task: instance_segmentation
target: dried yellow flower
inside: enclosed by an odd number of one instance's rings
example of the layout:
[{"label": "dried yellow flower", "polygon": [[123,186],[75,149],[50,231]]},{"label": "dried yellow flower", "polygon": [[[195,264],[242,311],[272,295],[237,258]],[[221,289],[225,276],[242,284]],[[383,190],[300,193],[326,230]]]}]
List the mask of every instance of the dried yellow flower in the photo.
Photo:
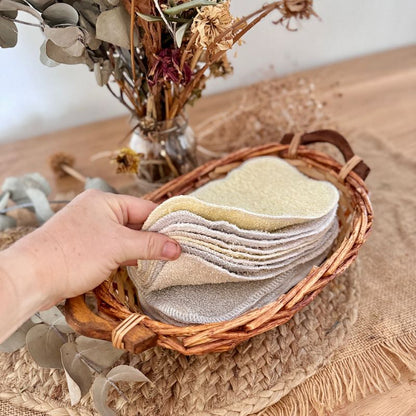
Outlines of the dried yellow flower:
[{"label": "dried yellow flower", "polygon": [[140,161],[143,155],[136,152],[130,148],[125,147],[119,150],[118,154],[112,160],[117,164],[117,168],[116,173],[133,173],[137,174],[138,172]]},{"label": "dried yellow flower", "polygon": [[197,15],[194,19],[191,28],[192,34],[196,34],[196,40],[195,42],[198,47],[204,48],[213,47],[217,50],[226,50],[231,48],[233,44],[233,34],[230,32],[224,35],[216,42],[216,38],[233,25],[234,19],[230,13],[230,3],[229,1],[216,5],[203,7],[199,10]]}]

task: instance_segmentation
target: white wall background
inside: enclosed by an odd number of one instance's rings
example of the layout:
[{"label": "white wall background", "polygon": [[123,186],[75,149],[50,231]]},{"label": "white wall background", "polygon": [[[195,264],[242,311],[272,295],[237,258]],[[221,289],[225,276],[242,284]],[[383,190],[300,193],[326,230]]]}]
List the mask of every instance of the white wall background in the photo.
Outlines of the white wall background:
[{"label": "white wall background", "polygon": [[[244,45],[237,48],[237,58],[232,58],[235,70],[234,75],[226,80],[210,80],[206,93],[213,93],[230,89],[276,75],[281,75],[357,56],[411,44],[416,42],[416,0],[315,0],[315,9],[321,18],[301,22],[298,32],[288,32],[281,27],[271,24],[271,18],[264,21],[246,36]],[[0,49],[0,142],[22,139],[93,121],[125,114],[125,108],[115,100],[106,89],[97,86],[93,75],[82,65],[47,68],[39,62],[39,48],[42,43],[42,35],[37,28],[19,26],[19,43],[14,49]],[[233,15],[240,16],[246,14],[263,4],[264,0],[232,0]]]}]

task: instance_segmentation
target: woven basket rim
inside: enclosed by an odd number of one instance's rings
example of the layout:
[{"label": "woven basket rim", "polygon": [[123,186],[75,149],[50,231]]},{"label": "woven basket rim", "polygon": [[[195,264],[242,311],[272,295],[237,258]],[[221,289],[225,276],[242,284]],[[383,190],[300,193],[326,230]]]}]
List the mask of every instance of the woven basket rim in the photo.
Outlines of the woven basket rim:
[{"label": "woven basket rim", "polygon": [[[194,171],[173,180],[143,198],[158,202],[173,196],[185,193],[213,179],[215,173],[222,175],[237,164],[254,157],[269,155],[283,158],[294,165],[323,175],[336,185],[350,206],[351,212],[347,213],[350,223],[346,233],[342,240],[338,242],[336,250],[318,267],[314,266],[306,277],[285,294],[280,296],[276,301],[260,308],[251,310],[229,321],[205,324],[198,324],[180,327],[160,322],[129,307],[114,294],[114,279],[107,280],[94,291],[103,313],[111,319],[137,321],[133,326],[137,325],[155,334],[154,345],[176,350],[187,355],[226,351],[248,339],[285,323],[297,312],[309,304],[323,289],[330,281],[347,269],[355,259],[360,248],[367,238],[373,224],[373,212],[367,188],[362,178],[351,169],[345,174],[344,166],[325,153],[300,145],[289,156],[290,144],[271,143],[263,145],[244,148],[232,153],[221,159],[210,161],[198,167]],[[132,290],[125,278],[118,290],[131,297]],[[120,345],[131,350],[132,346]],[[140,348],[133,348],[134,352],[139,352]]]}]

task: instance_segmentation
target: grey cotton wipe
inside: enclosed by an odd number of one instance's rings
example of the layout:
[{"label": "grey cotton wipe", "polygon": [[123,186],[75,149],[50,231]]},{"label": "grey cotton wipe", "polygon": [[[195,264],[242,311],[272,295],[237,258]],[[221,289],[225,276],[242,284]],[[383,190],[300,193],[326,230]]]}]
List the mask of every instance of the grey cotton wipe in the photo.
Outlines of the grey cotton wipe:
[{"label": "grey cotton wipe", "polygon": [[314,265],[319,265],[326,255],[322,255],[306,263],[299,265],[282,275],[275,278],[252,282],[212,284],[193,286],[174,286],[160,291],[147,293],[143,296],[139,293],[140,302],[144,311],[151,316],[162,321],[180,326],[200,323],[200,324],[223,321],[233,319],[254,308],[262,307],[275,300],[282,294],[287,292],[290,288],[304,278]]}]

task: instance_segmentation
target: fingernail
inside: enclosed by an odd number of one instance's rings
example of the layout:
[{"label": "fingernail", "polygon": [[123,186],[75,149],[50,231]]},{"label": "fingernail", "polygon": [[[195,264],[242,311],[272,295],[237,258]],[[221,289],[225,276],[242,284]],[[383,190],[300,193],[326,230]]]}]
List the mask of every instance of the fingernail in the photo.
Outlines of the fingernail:
[{"label": "fingernail", "polygon": [[169,259],[173,259],[177,257],[179,253],[179,248],[178,244],[170,241],[169,241],[165,243],[163,247],[162,254],[163,257]]}]

